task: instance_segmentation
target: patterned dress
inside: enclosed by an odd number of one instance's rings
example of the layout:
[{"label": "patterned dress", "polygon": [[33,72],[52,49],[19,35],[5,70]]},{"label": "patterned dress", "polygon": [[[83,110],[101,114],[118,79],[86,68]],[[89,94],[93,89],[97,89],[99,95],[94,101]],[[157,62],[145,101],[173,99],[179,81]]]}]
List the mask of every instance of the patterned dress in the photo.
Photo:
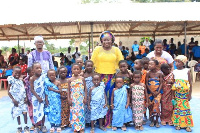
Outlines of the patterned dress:
[{"label": "patterned dress", "polygon": [[24,80],[25,84],[25,88],[27,96],[28,102],[28,112],[31,122],[34,123],[33,118],[33,110],[32,99],[32,95],[30,87],[29,76],[27,76]]},{"label": "patterned dress", "polygon": [[19,79],[15,79],[13,76],[9,76],[8,79],[8,84],[12,85],[10,87],[10,88],[9,92],[12,96],[18,103],[18,107],[14,106],[14,104],[13,104],[11,112],[12,116],[13,119],[19,116],[24,112],[27,112],[28,108],[27,110],[27,106],[24,102],[26,97],[26,93],[23,82],[21,82],[23,81]]},{"label": "patterned dress", "polygon": [[59,89],[56,85],[51,82],[50,82],[49,78],[46,78],[45,81],[45,93],[48,97],[48,100],[49,104],[45,109],[45,113],[47,114],[48,120],[49,121],[51,125],[60,126],[61,122],[61,104],[60,93],[59,93],[52,91],[49,90],[49,87],[53,88],[55,90],[59,90]]},{"label": "patterned dress", "polygon": [[[68,103],[68,100],[66,99],[61,99],[61,125],[62,127],[66,126],[70,123],[69,119],[70,111]],[[68,83],[65,83],[61,84],[62,91],[61,94],[63,96],[67,96],[68,90],[67,91],[68,87]]]},{"label": "patterned dress", "polygon": [[[174,70],[173,73],[175,78],[175,82],[173,86],[172,85],[172,90],[176,91],[175,92],[175,99],[177,103],[174,107],[172,118],[173,124],[182,128],[191,127],[195,126],[194,125],[192,115],[190,108],[189,102],[188,99],[190,89],[190,85],[187,79],[184,75],[188,75],[188,71],[186,68],[182,70]],[[183,79],[180,79],[181,78]]]},{"label": "patterned dress", "polygon": [[143,86],[139,85],[135,85],[131,88],[132,94],[132,107],[133,115],[133,119],[135,126],[142,126],[143,119],[144,103],[144,95],[145,97],[144,92],[145,88]]},{"label": "patterned dress", "polygon": [[105,105],[105,99],[104,94],[105,86],[103,82],[102,83],[101,81],[100,86],[94,88],[91,93],[91,100],[90,104],[91,108],[91,120],[96,120],[100,118],[104,118],[105,114],[106,116],[107,111],[107,107],[105,108],[102,107]]},{"label": "patterned dress", "polygon": [[172,81],[174,77],[173,74],[174,73],[171,73],[169,74],[163,78],[163,93],[161,99],[161,121],[167,122],[170,123],[172,122],[171,119],[173,111],[173,106],[171,100],[172,102],[172,92],[171,87],[172,89],[172,84],[168,84],[169,79],[170,80]]},{"label": "patterned dress", "polygon": [[[94,86],[93,82],[92,81],[92,77],[91,76],[86,78],[85,79],[87,90],[87,101],[89,97],[89,94],[90,88]],[[90,123],[91,121],[91,112],[88,108],[87,104],[86,103],[84,107],[85,115],[85,121],[86,123]],[[87,102],[88,104],[88,101]]]},{"label": "patterned dress", "polygon": [[72,129],[75,131],[79,131],[84,129],[85,127],[85,122],[84,105],[83,101],[84,99],[84,88],[83,81],[80,79],[75,79],[77,80],[73,80],[70,85],[71,87],[71,94],[72,106],[70,108],[70,122],[72,126]]},{"label": "patterned dress", "polygon": [[[159,94],[158,93],[157,97],[155,97],[149,92],[151,91],[148,91],[149,101],[149,105],[150,103],[149,108],[149,116],[151,117],[156,115],[160,116],[160,103],[162,91],[162,89]],[[150,88],[149,89],[154,92],[159,90],[160,83],[159,82],[159,78],[157,77],[153,78],[149,78],[148,84]]]}]

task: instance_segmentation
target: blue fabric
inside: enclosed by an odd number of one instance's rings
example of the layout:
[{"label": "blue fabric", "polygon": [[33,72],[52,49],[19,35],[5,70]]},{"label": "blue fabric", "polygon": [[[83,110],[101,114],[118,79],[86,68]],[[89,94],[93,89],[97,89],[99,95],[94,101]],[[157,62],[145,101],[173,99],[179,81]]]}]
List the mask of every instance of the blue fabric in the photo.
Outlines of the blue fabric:
[{"label": "blue fabric", "polygon": [[71,62],[74,63],[76,62],[75,59],[72,59]]},{"label": "blue fabric", "polygon": [[126,123],[132,121],[132,111],[130,107],[129,107],[126,109],[125,107],[127,103],[127,90],[128,86],[127,85],[123,85],[125,86],[122,86],[122,88],[120,88],[114,91],[114,106],[113,113],[112,126],[115,127],[122,127],[124,123]]},{"label": "blue fabric", "polygon": [[174,70],[177,69],[176,65],[176,61],[173,62]]},{"label": "blue fabric", "polygon": [[2,71],[4,70],[0,69],[0,73],[4,72]]},{"label": "blue fabric", "polygon": [[147,53],[145,53],[141,56],[146,57],[147,55]]},{"label": "blue fabric", "polygon": [[71,69],[71,65],[67,65],[65,66],[67,69],[67,76],[65,77],[70,78],[72,74]]},{"label": "blue fabric", "polygon": [[54,70],[57,71],[57,67],[55,66],[54,65]]},{"label": "blue fabric", "polygon": [[154,44],[151,44],[149,47],[150,51],[149,49],[150,52],[154,50]]},{"label": "blue fabric", "polygon": [[6,76],[11,76],[13,71],[13,69],[9,69],[11,70],[6,70],[5,75]]},{"label": "blue fabric", "polygon": [[132,67],[134,64],[132,60],[127,60],[127,64]]},{"label": "blue fabric", "polygon": [[138,52],[139,50],[139,45],[137,44],[133,44],[132,47],[132,49],[134,52]]},{"label": "blue fabric", "polygon": [[136,59],[142,59],[144,57],[140,54],[139,56],[139,53],[136,57]]},{"label": "blue fabric", "polygon": [[169,51],[169,45],[167,44],[165,44],[163,50],[165,51]]},{"label": "blue fabric", "polygon": [[51,83],[49,79],[47,77],[45,80],[45,93],[48,97],[49,106],[48,104],[47,108],[45,108],[45,115],[46,113],[48,117],[48,121],[52,124],[56,124],[57,125],[61,124],[61,101],[60,94],[56,92],[52,91],[51,92],[48,88],[50,87],[54,89],[55,90],[59,90],[59,89],[55,84]]},{"label": "blue fabric", "polygon": [[[180,54],[185,55],[185,44],[183,44],[180,46],[181,52],[182,53]],[[188,53],[188,49],[189,47],[187,45],[187,55]]]},{"label": "blue fabric", "polygon": [[124,56],[124,59],[127,59],[125,58],[129,55],[128,54],[127,50],[123,50],[121,51],[123,56]]},{"label": "blue fabric", "polygon": [[193,54],[194,52],[194,57],[196,57],[200,58],[200,46],[194,46],[192,50]]}]

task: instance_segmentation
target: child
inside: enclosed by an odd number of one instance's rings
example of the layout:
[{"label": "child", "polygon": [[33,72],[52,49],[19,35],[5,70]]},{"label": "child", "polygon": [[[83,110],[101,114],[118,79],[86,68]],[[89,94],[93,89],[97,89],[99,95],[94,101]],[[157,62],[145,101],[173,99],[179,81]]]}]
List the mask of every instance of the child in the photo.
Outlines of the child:
[{"label": "child", "polygon": [[80,65],[82,68],[82,70],[86,69],[84,68],[84,64],[82,58],[77,58],[76,61],[76,63]]},{"label": "child", "polygon": [[49,77],[45,79],[45,100],[46,104],[45,113],[47,114],[48,120],[50,123],[51,127],[50,131],[51,133],[55,131],[55,127],[57,128],[57,132],[61,132],[60,123],[61,125],[61,106],[60,91],[61,93],[60,81],[56,80],[56,73],[54,69],[49,69],[47,73],[47,77]]},{"label": "child", "polygon": [[142,56],[145,52],[146,46],[145,47],[141,41],[141,46],[139,46],[139,51],[140,49]]},{"label": "child", "polygon": [[[134,63],[135,63],[134,67],[136,71],[137,70],[141,71],[142,76],[141,77],[140,83],[141,83],[145,84],[146,82],[145,81],[147,72],[144,68],[143,70],[143,65],[144,61],[143,63],[142,59],[137,59],[137,61],[136,59]],[[145,100],[144,101],[144,106],[145,104],[144,108],[144,118],[143,123],[145,126],[147,119],[146,111],[148,106],[146,104],[149,104],[145,102],[147,101]],[[145,94],[144,97],[145,95],[144,99],[145,99],[149,98],[148,97],[147,98]]]},{"label": "child", "polygon": [[167,64],[162,64],[161,67],[161,71],[162,71],[164,75],[163,76],[163,93],[161,97],[161,123],[162,125],[166,125],[167,122],[169,125],[173,125],[172,121],[171,121],[173,110],[173,106],[171,100],[172,102],[172,91],[171,89],[174,82],[174,80],[173,73],[171,73],[171,69],[169,65]]},{"label": "child", "polygon": [[69,125],[70,121],[69,123],[69,115],[70,113],[68,101],[67,95],[68,97],[68,81],[66,77],[67,75],[67,71],[66,67],[61,66],[61,67],[58,68],[59,80],[61,84],[60,87],[61,85],[61,97],[60,95],[61,99],[61,128],[64,128]]},{"label": "child", "polygon": [[132,81],[132,72],[128,71],[128,65],[126,60],[123,60],[119,61],[119,67],[120,71],[116,74],[116,76],[121,77],[123,78],[125,85],[130,86],[130,85]]},{"label": "child", "polygon": [[189,101],[191,100],[192,87],[191,78],[191,74],[189,69],[185,68],[184,67],[187,61],[187,57],[184,56],[184,55],[180,55],[176,57],[176,63],[177,69],[173,71],[173,73],[175,81],[173,86],[172,87],[173,92],[174,90],[175,95],[173,95],[174,100],[176,103],[174,107],[172,118],[172,120],[175,127],[176,125],[176,130],[180,130],[180,128],[186,128],[187,133],[188,132],[192,132],[191,127],[193,127],[193,120],[192,115],[190,109]]},{"label": "child", "polygon": [[124,59],[126,59],[127,54],[128,56],[128,52],[125,48],[125,46],[122,46],[122,52],[121,50],[123,57],[124,55]]},{"label": "child", "polygon": [[[31,67],[28,67],[26,71],[27,74],[28,72],[28,75],[24,80],[26,93],[28,106],[28,111],[30,119],[32,123],[33,124],[34,124],[33,115],[33,110],[32,99],[32,95],[30,85],[30,76],[31,78],[34,74]],[[34,125],[33,127],[32,126],[30,130],[34,130]]]},{"label": "child", "polygon": [[154,125],[154,116],[156,116],[156,126],[157,128],[160,127],[158,120],[158,119],[160,115],[160,107],[159,109],[161,97],[162,91],[161,91],[163,79],[162,79],[163,77],[161,72],[157,70],[157,68],[159,64],[157,60],[150,60],[149,65],[149,71],[146,76],[146,85],[148,90],[149,104],[149,115],[151,122],[150,126],[153,127]]},{"label": "child", "polygon": [[41,123],[42,127],[42,132],[47,132],[46,126],[44,126],[45,118],[44,113],[45,95],[45,90],[44,81],[46,77],[46,74],[42,74],[42,69],[40,63],[36,62],[32,65],[32,69],[34,73],[34,74],[30,79],[30,86],[32,94],[33,116],[34,123],[35,127],[34,129],[34,133],[39,133],[39,129],[38,127]]},{"label": "child", "polygon": [[106,131],[106,130],[103,126],[103,118],[104,118],[106,114],[108,109],[107,106],[107,98],[105,92],[105,86],[104,82],[101,82],[101,76],[99,74],[95,74],[93,75],[93,79],[92,81],[94,85],[90,90],[89,93],[88,107],[91,111],[91,129],[90,133],[94,133],[94,122],[99,119],[99,125],[101,130]]},{"label": "child", "polygon": [[21,121],[20,120],[20,115],[23,114],[24,118],[25,128],[24,126],[24,131],[25,133],[29,133],[29,127],[27,125],[27,100],[26,93],[23,82],[20,78],[21,74],[21,68],[17,66],[18,67],[15,67],[13,72],[13,76],[9,76],[8,79],[8,94],[9,96],[12,100],[13,105],[11,113],[13,118],[13,119],[17,117],[18,125],[17,133],[22,133]]},{"label": "child", "polygon": [[24,63],[23,59],[19,59],[19,63],[20,64],[16,65],[20,67],[22,71],[22,75],[26,76],[27,75],[26,71],[27,67],[27,64]]},{"label": "child", "polygon": [[144,70],[148,71],[148,67],[150,59],[146,57],[144,57],[142,58],[143,66]]},{"label": "child", "polygon": [[117,130],[117,127],[122,127],[120,128],[124,131],[126,131],[126,128],[125,123],[131,122],[132,120],[132,112],[129,106],[130,99],[129,98],[127,87],[129,86],[125,85],[124,86],[124,81],[122,77],[116,77],[115,84],[116,82],[116,88],[113,89],[111,99],[111,109],[113,109],[112,129],[113,131]]},{"label": "child", "polygon": [[[85,79],[87,90],[87,95],[88,93],[87,98],[89,100],[89,94],[90,90],[94,85],[92,81],[93,71],[93,62],[91,60],[87,60],[85,63],[85,68],[86,66],[85,71],[85,73],[83,75]],[[85,112],[85,122],[86,124],[91,123],[91,117],[90,119],[91,115],[91,112],[86,103],[84,110]],[[87,101],[88,104],[89,101],[88,101]]]},{"label": "child", "polygon": [[84,109],[84,104],[86,104],[87,100],[87,91],[85,82],[84,78],[80,76],[81,71],[81,67],[79,64],[75,63],[72,66],[72,72],[73,76],[69,79],[68,80],[68,101],[70,105],[70,122],[74,131],[74,133],[76,133],[80,131],[80,133],[84,133],[85,126]]},{"label": "child", "polygon": [[145,57],[148,55],[149,51],[148,47],[147,49],[146,47],[145,52],[142,56]]},{"label": "child", "polygon": [[72,62],[70,61],[69,61],[66,66],[67,70],[67,76],[65,77],[70,78],[72,76],[71,67]]},{"label": "child", "polygon": [[142,57],[141,50],[139,50],[139,54],[137,56],[136,54],[136,59],[142,59],[143,55]]},{"label": "child", "polygon": [[[142,74],[141,71],[137,70],[133,72],[133,81],[134,81],[131,85],[130,87],[131,101],[130,103],[132,103],[133,119],[136,131],[137,130],[143,130],[143,125],[142,127],[143,121],[143,116],[145,103],[144,105],[145,98],[143,97],[147,97],[147,92],[145,84],[140,82]],[[148,106],[148,98],[146,98],[146,106]]]}]

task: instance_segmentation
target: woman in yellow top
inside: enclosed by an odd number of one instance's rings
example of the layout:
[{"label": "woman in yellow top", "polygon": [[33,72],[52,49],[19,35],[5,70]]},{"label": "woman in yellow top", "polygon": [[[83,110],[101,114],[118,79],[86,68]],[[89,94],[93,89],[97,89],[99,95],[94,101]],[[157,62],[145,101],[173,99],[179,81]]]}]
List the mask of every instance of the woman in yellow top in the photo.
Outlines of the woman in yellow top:
[{"label": "woman in yellow top", "polygon": [[108,103],[109,109],[107,113],[105,123],[105,127],[110,127],[111,125],[111,111],[110,104],[112,92],[113,88],[114,88],[115,78],[114,76],[118,67],[118,65],[119,61],[124,59],[122,54],[119,48],[117,47],[112,46],[112,43],[113,45],[115,39],[114,35],[110,32],[108,31],[104,31],[100,36],[100,40],[102,44],[102,46],[97,46],[94,50],[91,60],[93,61],[95,69],[95,72],[101,74],[101,78],[102,80],[105,84],[106,85],[105,90],[108,100],[107,99]]}]

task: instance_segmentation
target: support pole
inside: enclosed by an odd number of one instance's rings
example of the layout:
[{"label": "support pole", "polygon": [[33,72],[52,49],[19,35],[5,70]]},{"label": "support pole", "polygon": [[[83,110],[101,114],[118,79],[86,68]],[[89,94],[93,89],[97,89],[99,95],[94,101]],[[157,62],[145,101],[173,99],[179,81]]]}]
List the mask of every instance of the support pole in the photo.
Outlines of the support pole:
[{"label": "support pole", "polygon": [[92,50],[93,52],[93,22],[90,23],[91,27],[91,38]]},{"label": "support pole", "polygon": [[89,51],[88,49],[89,53],[89,59],[91,59],[90,48],[91,50],[90,41],[90,33],[89,35]]},{"label": "support pole", "polygon": [[20,52],[19,43],[19,35],[18,38],[18,52],[20,56]]},{"label": "support pole", "polygon": [[187,47],[186,42],[187,42],[186,38],[186,34],[187,30],[186,31],[187,25],[186,21],[185,23],[184,21],[184,32],[185,44],[185,56],[187,56]]}]

